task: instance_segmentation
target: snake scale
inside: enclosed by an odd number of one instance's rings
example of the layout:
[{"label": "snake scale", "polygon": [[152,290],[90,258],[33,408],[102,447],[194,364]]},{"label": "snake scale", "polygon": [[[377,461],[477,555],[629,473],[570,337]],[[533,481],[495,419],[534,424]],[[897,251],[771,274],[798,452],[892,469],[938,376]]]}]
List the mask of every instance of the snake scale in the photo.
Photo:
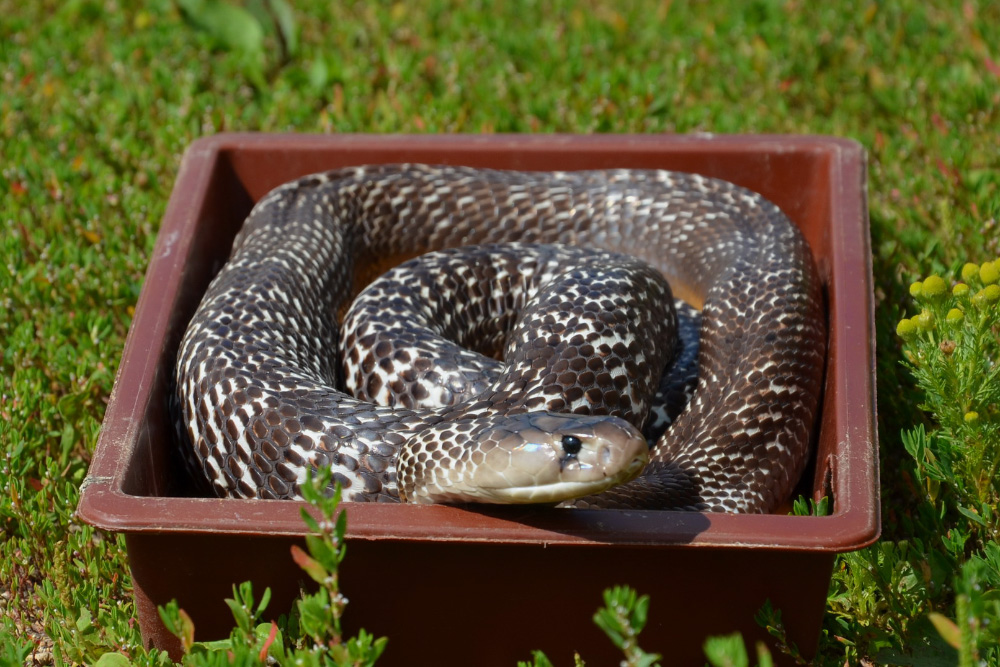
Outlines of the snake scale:
[{"label": "snake scale", "polygon": [[[520,495],[500,502],[569,500],[578,507],[708,510],[734,512],[769,512],[786,499],[805,466],[820,393],[825,352],[825,327],[820,283],[808,245],[786,215],[760,195],[723,181],[685,173],[645,170],[520,172],[426,165],[374,165],[310,175],[279,187],[258,202],[234,241],[231,256],[210,285],[182,340],[176,367],[181,424],[190,441],[188,460],[222,497],[292,498],[311,467],[330,465],[347,501],[399,501],[400,454],[423,437],[423,458],[450,469],[460,456],[474,462],[465,473],[494,487],[502,452],[529,450],[547,457],[532,473],[545,486],[556,473],[559,496],[523,496],[523,480],[510,481]],[[702,309],[697,385],[690,403],[649,452],[636,427],[620,416],[538,413],[523,405],[498,416],[490,403],[510,403],[510,392],[498,391],[452,408],[378,406],[338,390],[337,356],[332,350],[347,303],[371,277],[371,267],[389,267],[432,250],[497,242],[556,243],[607,250],[639,258],[668,279],[674,295]],[[621,376],[624,366],[603,367],[596,375]],[[587,362],[609,363],[589,347]],[[609,480],[626,481],[598,494]],[[459,495],[444,500],[476,500]]]}]

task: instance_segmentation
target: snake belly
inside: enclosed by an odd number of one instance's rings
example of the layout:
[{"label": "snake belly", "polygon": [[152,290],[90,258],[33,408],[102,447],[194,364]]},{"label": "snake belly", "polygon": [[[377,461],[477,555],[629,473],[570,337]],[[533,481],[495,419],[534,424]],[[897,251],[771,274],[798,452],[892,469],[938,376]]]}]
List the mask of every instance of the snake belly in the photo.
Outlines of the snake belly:
[{"label": "snake belly", "polygon": [[651,461],[635,480],[577,502],[577,506],[767,512],[785,499],[805,466],[822,382],[825,336],[820,282],[807,244],[782,211],[759,195],[724,181],[675,172],[634,170],[530,173],[425,165],[375,165],[311,175],[279,187],[257,203],[234,242],[230,259],[212,282],[182,341],[176,368],[181,418],[190,441],[191,462],[219,496],[295,498],[309,468],[328,464],[344,485],[345,500],[397,501],[396,460],[403,443],[441,419],[436,412],[369,405],[335,388],[337,314],[365,283],[367,266],[390,266],[431,250],[472,244],[516,241],[580,245],[631,254],[649,263],[669,279],[675,294],[703,310],[698,382],[692,400],[653,449]]}]

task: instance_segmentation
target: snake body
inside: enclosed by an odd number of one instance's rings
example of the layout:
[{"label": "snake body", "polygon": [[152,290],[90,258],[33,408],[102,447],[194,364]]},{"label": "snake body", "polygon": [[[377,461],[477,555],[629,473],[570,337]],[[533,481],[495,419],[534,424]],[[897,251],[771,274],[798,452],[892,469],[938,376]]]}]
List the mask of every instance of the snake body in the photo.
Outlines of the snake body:
[{"label": "snake body", "polygon": [[[209,287],[181,343],[176,371],[182,422],[191,442],[192,462],[219,495],[270,498],[295,497],[309,467],[330,465],[348,500],[399,500],[397,461],[404,445],[436,431],[452,443],[470,432],[481,408],[380,407],[351,397],[336,387],[336,355],[330,351],[338,329],[337,314],[366,280],[365,266],[390,266],[427,251],[471,244],[514,241],[570,244],[619,252],[641,258],[669,279],[675,294],[703,310],[698,382],[691,402],[653,449],[650,462],[633,480],[575,502],[579,506],[767,512],[783,501],[803,470],[819,398],[826,338],[820,285],[808,246],[783,212],[759,195],[725,182],[690,174],[631,170],[531,173],[417,165],[381,165],[343,169],[305,177],[277,188],[257,204],[235,240],[230,258]],[[635,457],[645,444],[634,427],[616,416],[555,415],[518,409],[506,419],[520,420],[520,426],[495,428],[483,442],[490,449],[509,447],[511,437],[548,438],[560,469],[579,452],[583,438],[595,459],[569,467],[598,469],[610,456],[609,443],[623,444],[624,458],[614,461],[616,481],[633,476]],[[454,450],[437,445],[424,458],[455,459]],[[487,402],[510,403],[512,392],[498,389]],[[469,459],[486,457],[473,441],[468,443]]]},{"label": "snake body", "polygon": [[[440,421],[417,434],[400,453],[397,477],[400,498],[418,502],[444,502],[476,498],[508,502],[519,496],[526,502],[566,499],[584,491],[579,479],[585,466],[604,479],[592,492],[634,477],[635,467],[619,478],[607,465],[597,468],[581,458],[591,454],[589,433],[565,431],[570,443],[580,440],[581,452],[552,451],[541,438],[518,429],[512,446],[490,447],[480,427],[459,431],[455,426],[479,417],[484,428],[497,429],[495,416],[545,412],[615,416],[640,429],[646,423],[666,361],[672,361],[679,346],[677,318],[668,283],[651,266],[632,257],[573,246],[511,243],[470,246],[424,254],[381,275],[354,300],[341,329],[340,347],[345,389],[357,398],[380,405],[440,409]],[[545,479],[550,469],[554,474],[552,484]]]}]

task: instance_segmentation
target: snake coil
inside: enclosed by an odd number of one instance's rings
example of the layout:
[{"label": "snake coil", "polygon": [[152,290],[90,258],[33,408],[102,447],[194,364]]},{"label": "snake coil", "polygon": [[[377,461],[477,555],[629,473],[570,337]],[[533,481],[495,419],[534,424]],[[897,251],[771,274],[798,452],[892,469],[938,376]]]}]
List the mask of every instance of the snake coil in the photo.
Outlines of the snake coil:
[{"label": "snake coil", "polygon": [[[677,172],[629,170],[530,173],[419,165],[376,165],[310,175],[275,189],[256,205],[233,244],[231,256],[208,289],[182,341],[176,368],[182,426],[190,439],[189,461],[223,497],[295,498],[309,467],[330,465],[347,501],[396,501],[399,453],[410,439],[445,426],[440,409],[375,406],[336,389],[337,361],[332,351],[339,327],[336,316],[366,281],[365,266],[390,266],[430,250],[496,242],[562,243],[614,251],[641,258],[669,280],[675,295],[703,310],[697,386],[691,402],[652,450],[651,459],[637,478],[576,502],[577,506],[767,512],[787,497],[805,465],[819,398],[825,348],[821,287],[807,243],[784,214],[761,196],[727,182]],[[516,416],[537,438],[548,438],[558,458],[577,448],[578,432],[593,440],[598,464],[604,441],[630,441],[631,452],[638,452],[635,428],[615,417],[570,415],[540,417],[531,412]]]}]

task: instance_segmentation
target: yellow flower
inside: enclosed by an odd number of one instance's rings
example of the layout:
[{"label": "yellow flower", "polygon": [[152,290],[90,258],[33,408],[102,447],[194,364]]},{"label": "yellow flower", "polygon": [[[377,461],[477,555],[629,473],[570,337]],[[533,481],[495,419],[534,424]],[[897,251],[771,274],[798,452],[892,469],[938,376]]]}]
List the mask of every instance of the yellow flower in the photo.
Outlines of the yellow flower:
[{"label": "yellow flower", "polygon": [[914,316],[912,320],[916,327],[925,331],[928,331],[932,329],[934,325],[934,314],[928,310],[924,309],[919,314]]},{"label": "yellow flower", "polygon": [[909,291],[911,296],[915,298],[919,297],[922,292],[923,285],[921,281],[916,281],[910,284]]},{"label": "yellow flower", "polygon": [[918,329],[915,323],[910,319],[903,318],[897,325],[896,330],[897,335],[906,340],[910,340],[916,336]]},{"label": "yellow flower", "polygon": [[953,323],[959,322],[963,319],[964,315],[963,311],[957,308],[953,308],[948,311],[946,317],[946,321]]},{"label": "yellow flower", "polygon": [[978,412],[974,411],[970,411],[964,414],[964,421],[969,424],[973,424],[979,420],[979,416]]},{"label": "yellow flower", "polygon": [[1000,298],[1000,285],[995,284],[991,284],[978,291],[973,297],[972,300],[973,305],[980,307],[997,302]]},{"label": "yellow flower", "polygon": [[947,284],[942,278],[936,275],[931,275],[923,281],[921,295],[931,299],[935,299],[944,295],[948,289]]},{"label": "yellow flower", "polygon": [[979,276],[982,281],[985,285],[990,285],[996,283],[1000,278],[1000,270],[991,262],[986,262],[980,267]]},{"label": "yellow flower", "polygon": [[972,280],[979,275],[979,271],[980,267],[976,264],[972,263],[966,263],[961,270],[962,279],[967,282]]},{"label": "yellow flower", "polygon": [[968,285],[964,283],[957,283],[952,289],[953,296],[958,297],[965,295],[971,290]]}]

